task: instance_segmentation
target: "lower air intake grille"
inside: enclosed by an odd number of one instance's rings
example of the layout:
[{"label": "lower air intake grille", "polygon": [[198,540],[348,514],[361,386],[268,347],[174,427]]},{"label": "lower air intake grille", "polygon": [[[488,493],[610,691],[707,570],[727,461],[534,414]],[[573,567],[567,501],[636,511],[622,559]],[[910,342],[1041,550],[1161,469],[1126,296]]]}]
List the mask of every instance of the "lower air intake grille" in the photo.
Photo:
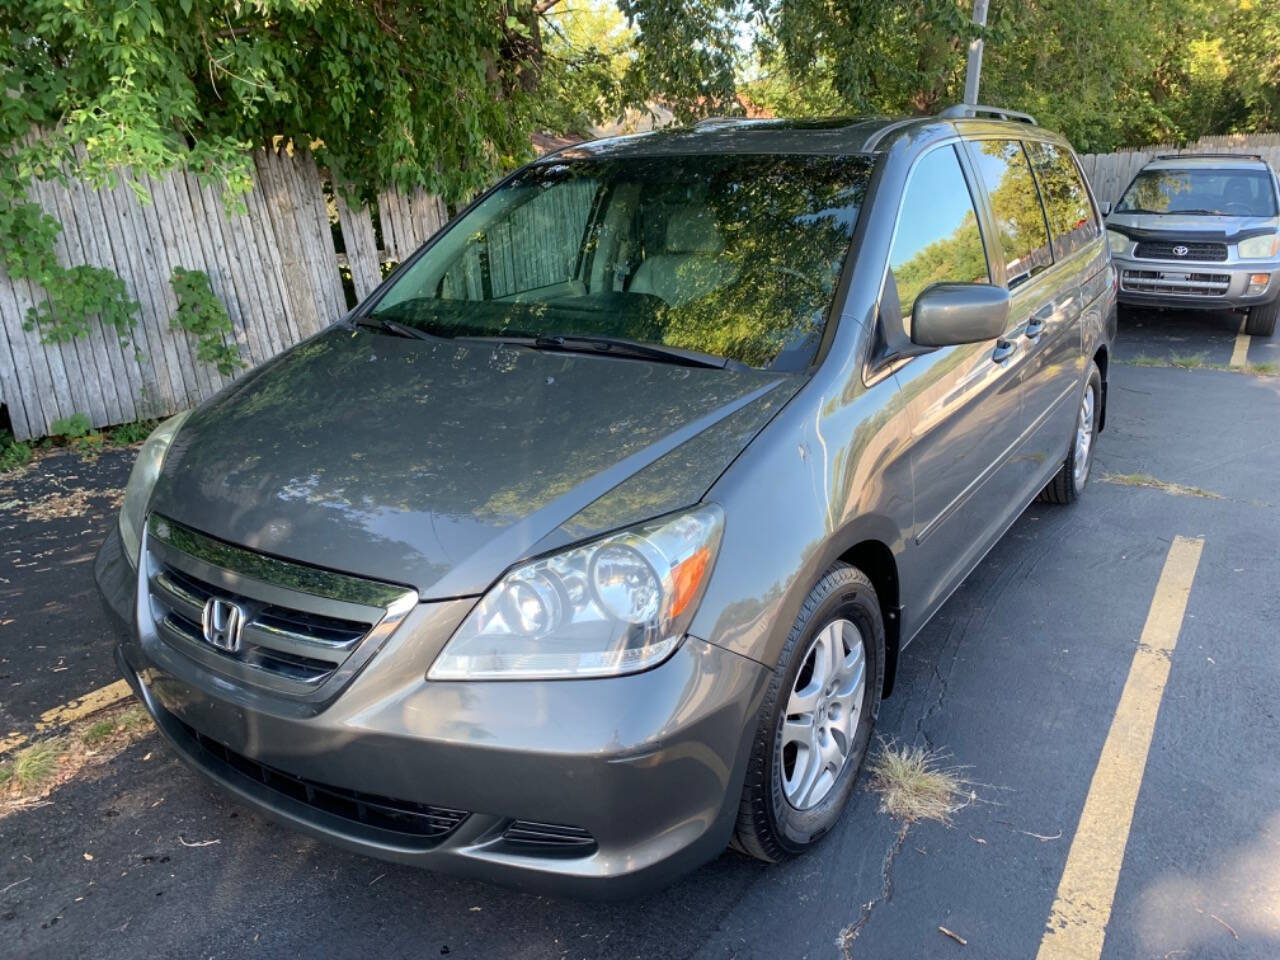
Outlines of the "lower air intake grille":
[{"label": "lower air intake grille", "polygon": [[454,831],[468,816],[467,811],[395,799],[315,782],[270,767],[233,751],[173,717],[204,753],[230,766],[242,774],[276,792],[315,809],[362,826],[393,832],[415,839],[439,839]]},{"label": "lower air intake grille", "polygon": [[1207,273],[1182,273],[1148,270],[1124,270],[1121,278],[1123,290],[1132,292],[1170,294],[1174,295],[1218,297],[1227,295],[1230,285],[1230,275]]},{"label": "lower air intake grille", "polygon": [[506,845],[540,855],[561,854],[568,856],[585,856],[595,851],[598,842],[586,829],[580,827],[523,820],[516,820],[511,823],[503,833],[503,839]]}]

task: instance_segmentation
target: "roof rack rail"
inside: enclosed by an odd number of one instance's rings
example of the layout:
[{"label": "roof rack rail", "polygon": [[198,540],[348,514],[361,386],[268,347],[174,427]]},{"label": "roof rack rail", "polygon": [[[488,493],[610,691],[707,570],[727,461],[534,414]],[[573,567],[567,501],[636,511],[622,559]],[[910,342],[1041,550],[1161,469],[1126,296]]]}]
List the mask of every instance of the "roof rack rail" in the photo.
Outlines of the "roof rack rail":
[{"label": "roof rack rail", "polygon": [[1225,151],[1187,151],[1189,152],[1159,154],[1153,159],[1166,160],[1201,157],[1210,158],[1222,158],[1243,159],[1263,161],[1264,157],[1260,154]]},{"label": "roof rack rail", "polygon": [[995,106],[976,104],[962,104],[947,107],[937,115],[944,118],[969,118],[986,117],[1023,122],[1033,125],[1038,125],[1036,119],[1031,115],[1027,113]]}]

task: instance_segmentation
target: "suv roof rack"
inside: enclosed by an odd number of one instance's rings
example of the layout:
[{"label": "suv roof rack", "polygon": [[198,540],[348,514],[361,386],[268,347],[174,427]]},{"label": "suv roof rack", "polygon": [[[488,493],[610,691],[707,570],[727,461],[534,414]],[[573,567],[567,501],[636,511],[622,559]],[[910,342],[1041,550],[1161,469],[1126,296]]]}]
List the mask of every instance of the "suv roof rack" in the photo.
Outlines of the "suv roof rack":
[{"label": "suv roof rack", "polygon": [[1264,157],[1258,154],[1224,151],[1197,151],[1193,152],[1159,154],[1153,159],[1160,160],[1170,160],[1190,158],[1225,158],[1263,161]]},{"label": "suv roof rack", "polygon": [[962,103],[947,107],[937,115],[944,118],[966,118],[989,117],[1026,123],[1033,125],[1038,125],[1036,119],[1031,115],[1027,113],[995,106],[976,104],[966,104]]}]

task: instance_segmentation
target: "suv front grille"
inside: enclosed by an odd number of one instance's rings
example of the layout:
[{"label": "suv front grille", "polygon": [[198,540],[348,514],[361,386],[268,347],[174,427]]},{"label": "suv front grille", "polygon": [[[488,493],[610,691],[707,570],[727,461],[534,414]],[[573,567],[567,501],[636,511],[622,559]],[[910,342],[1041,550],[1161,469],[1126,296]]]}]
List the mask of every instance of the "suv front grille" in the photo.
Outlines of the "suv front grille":
[{"label": "suv front grille", "polygon": [[[1136,246],[1134,255],[1139,258],[1167,260],[1208,261],[1226,261],[1228,257],[1227,244],[1220,242],[1184,241],[1172,240],[1142,240]],[[1174,247],[1185,247],[1187,252],[1180,256],[1174,253]]]},{"label": "suv front grille", "polygon": [[1227,294],[1231,279],[1229,274],[1198,273],[1182,273],[1169,271],[1135,270],[1125,269],[1122,274],[1121,281],[1123,290],[1134,292],[1211,297],[1221,297]]},{"label": "suv front grille", "polygon": [[[171,520],[153,514],[148,523],[145,575],[155,633],[167,644],[210,669],[246,683],[293,695],[309,695],[340,674],[351,675],[417,601],[416,593],[405,588],[352,577],[278,559],[215,540]],[[222,636],[205,631],[212,604],[219,603],[225,615],[233,611],[239,622]]]},{"label": "suv front grille", "polygon": [[201,751],[269,789],[317,810],[362,826],[393,832],[417,839],[438,839],[450,834],[470,815],[465,811],[435,805],[395,799],[320,783],[290,774],[240,754],[199,732],[169,713],[170,718],[184,730]]}]

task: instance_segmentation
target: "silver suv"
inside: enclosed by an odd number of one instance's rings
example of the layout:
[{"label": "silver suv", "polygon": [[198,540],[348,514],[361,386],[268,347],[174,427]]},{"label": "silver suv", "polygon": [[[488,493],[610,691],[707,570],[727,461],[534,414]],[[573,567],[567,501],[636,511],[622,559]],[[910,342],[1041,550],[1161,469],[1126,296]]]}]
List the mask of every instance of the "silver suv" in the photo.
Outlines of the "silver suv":
[{"label": "silver suv", "polygon": [[1273,333],[1280,308],[1280,208],[1275,174],[1261,156],[1240,154],[1163,155],[1146,165],[1136,176],[1107,220],[1109,246],[1121,278],[1119,295],[1121,303],[1187,309],[1229,309],[1247,311],[1246,333],[1267,336]]}]

